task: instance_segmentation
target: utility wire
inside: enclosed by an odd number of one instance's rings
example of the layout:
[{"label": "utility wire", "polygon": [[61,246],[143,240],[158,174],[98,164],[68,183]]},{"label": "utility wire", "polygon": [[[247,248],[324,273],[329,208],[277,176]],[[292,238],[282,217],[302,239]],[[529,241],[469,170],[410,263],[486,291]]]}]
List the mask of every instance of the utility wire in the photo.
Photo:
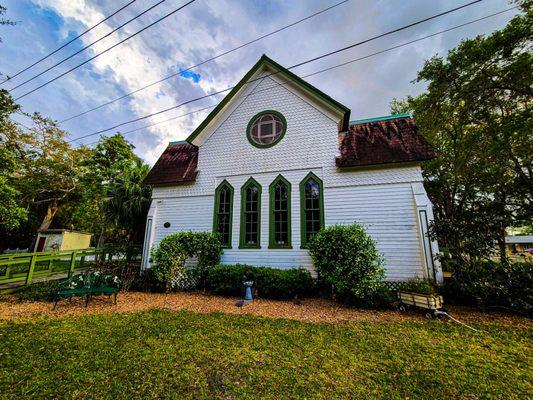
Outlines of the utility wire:
[{"label": "utility wire", "polygon": [[80,34],[69,41],[43,57],[36,61],[32,64],[19,71],[12,76],[8,76],[7,79],[0,83],[0,86],[8,81],[9,81],[31,68],[45,60],[51,56],[64,48],[73,42],[80,38],[100,25],[129,6],[138,0],[132,0],[126,4],[91,27],[87,29]]},{"label": "utility wire", "polygon": [[[339,49],[324,54],[307,60],[286,68],[287,71],[298,67],[347,50],[361,45],[377,39],[409,28],[439,17],[456,11],[480,2],[484,0],[476,0],[463,5],[435,15],[434,15],[404,26],[378,35]],[[230,86],[230,87],[202,96],[192,99],[186,101],[171,107],[115,125],[111,127],[94,132],[68,141],[69,142],[82,139],[102,133],[135,122],[149,118],[194,102],[220,94],[224,93],[233,89],[236,86]],[[265,77],[261,77],[248,81],[247,85]],[[278,71],[266,76],[271,76],[280,73],[280,71]]]},{"label": "utility wire", "polygon": [[[155,21],[131,35],[122,40],[110,47],[97,54],[85,61],[68,70],[52,79],[42,84],[28,92],[14,99],[18,100],[34,92],[64,76],[78,68],[83,65],[91,61],[104,54],[123,43],[139,34],[174,14],[178,12],[197,0],[190,0],[183,5],[159,18]],[[161,0],[162,2],[167,0]]]},{"label": "utility wire", "polygon": [[228,54],[280,32],[303,22],[330,10],[343,4],[351,0],[344,0],[291,23],[266,34],[265,34],[231,49],[191,66],[169,75],[161,79],[146,85],[128,93],[114,99],[110,100],[95,107],[82,112],[59,121],[60,124],[84,115],[101,108],[128,97],[141,91],[179,75],[185,72],[198,67]]},{"label": "utility wire", "polygon": [[114,33],[130,23],[153,9],[158,6],[167,0],[160,0],[159,2],[153,5],[139,14],[133,17],[127,21],[93,42],[85,46],[79,50],[44,70],[10,89],[11,92],[41,76],[52,69],[58,66],[72,58],[77,55],[88,49],[97,43],[105,39]]},{"label": "utility wire", "polygon": [[[306,75],[303,75],[302,78],[306,78],[338,68],[382,54],[429,38],[457,29],[501,14],[511,11],[519,7],[515,6],[483,17],[481,17],[459,25],[412,40],[383,50],[379,51],[354,59],[322,69]],[[216,107],[217,103],[209,106],[189,112],[188,113],[173,117],[157,122],[137,128],[122,132],[119,132],[123,135],[139,131],[190,115]],[[271,90],[275,87],[268,87],[270,88],[263,89],[253,93],[253,94],[257,94],[267,90]],[[83,145],[90,146],[99,142],[100,140]]]}]

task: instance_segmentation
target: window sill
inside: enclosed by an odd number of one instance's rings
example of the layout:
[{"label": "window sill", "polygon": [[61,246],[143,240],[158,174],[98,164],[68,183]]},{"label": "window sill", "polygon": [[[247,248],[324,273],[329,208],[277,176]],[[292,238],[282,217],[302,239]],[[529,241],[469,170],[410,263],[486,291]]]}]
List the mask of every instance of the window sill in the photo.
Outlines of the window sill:
[{"label": "window sill", "polygon": [[262,247],[259,245],[241,245],[237,248],[242,249],[259,249]]},{"label": "window sill", "polygon": [[293,246],[291,245],[270,245],[269,244],[268,249],[293,249]]}]

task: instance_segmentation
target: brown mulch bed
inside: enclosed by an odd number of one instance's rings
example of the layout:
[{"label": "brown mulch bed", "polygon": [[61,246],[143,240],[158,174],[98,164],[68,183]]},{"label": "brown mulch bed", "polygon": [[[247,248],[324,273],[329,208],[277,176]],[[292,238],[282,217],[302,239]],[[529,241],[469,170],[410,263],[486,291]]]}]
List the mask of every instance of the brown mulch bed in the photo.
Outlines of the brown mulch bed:
[{"label": "brown mulch bed", "polygon": [[[284,318],[316,323],[367,322],[386,322],[421,321],[425,320],[422,313],[412,312],[403,315],[394,310],[370,310],[350,308],[329,300],[321,299],[302,299],[302,305],[296,305],[289,301],[257,299],[241,308],[235,306],[236,298],[209,295],[196,292],[185,292],[166,294],[131,292],[119,293],[117,306],[113,304],[112,300],[105,297],[93,298],[88,308],[84,308],[84,300],[80,298],[74,298],[71,304],[66,301],[59,302],[56,310],[52,310],[53,303],[45,302],[17,302],[13,296],[7,296],[7,301],[0,302],[0,321],[26,319],[41,315],[53,317],[73,316],[94,313],[116,312],[120,313],[146,311],[155,308],[174,310],[187,310],[203,313],[219,312],[237,314],[248,314],[273,318]],[[449,313],[466,322],[496,323],[520,327],[533,326],[530,319],[498,312],[484,313],[476,310],[463,307],[450,307]]]}]

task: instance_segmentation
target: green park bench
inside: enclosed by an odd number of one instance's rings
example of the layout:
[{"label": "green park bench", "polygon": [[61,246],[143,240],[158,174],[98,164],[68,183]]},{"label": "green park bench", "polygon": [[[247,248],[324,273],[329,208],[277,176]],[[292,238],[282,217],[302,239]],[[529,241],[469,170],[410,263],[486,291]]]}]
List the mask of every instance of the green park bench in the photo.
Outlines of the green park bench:
[{"label": "green park bench", "polygon": [[98,271],[91,271],[74,276],[62,284],[60,289],[55,294],[55,300],[53,310],[55,310],[58,302],[62,299],[67,299],[71,301],[73,296],[85,296],[85,307],[87,307],[90,300],[93,296],[106,295],[109,299],[113,294],[114,298],[114,304],[117,304],[118,287],[119,283],[118,277],[108,274],[102,273]]}]

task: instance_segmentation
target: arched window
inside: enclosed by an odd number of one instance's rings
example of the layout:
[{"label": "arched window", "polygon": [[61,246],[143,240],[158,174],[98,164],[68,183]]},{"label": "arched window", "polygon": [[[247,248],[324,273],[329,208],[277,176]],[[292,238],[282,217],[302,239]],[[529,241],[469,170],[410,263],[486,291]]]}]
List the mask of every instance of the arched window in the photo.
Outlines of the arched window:
[{"label": "arched window", "polygon": [[214,214],[213,231],[219,233],[221,237],[222,246],[226,248],[230,248],[232,239],[232,222],[233,200],[234,188],[225,180],[215,189],[215,199]]},{"label": "arched window", "polygon": [[270,202],[270,211],[269,242],[269,248],[291,248],[291,184],[283,176],[279,175],[271,184],[269,188]]},{"label": "arched window", "polygon": [[324,227],[323,185],[322,181],[314,174],[311,171],[300,184],[301,223],[301,246],[305,247],[310,238],[315,235],[318,231]]},{"label": "arched window", "polygon": [[260,248],[260,235],[261,213],[261,186],[252,178],[250,178],[241,189],[241,213],[240,236],[240,248]]}]

